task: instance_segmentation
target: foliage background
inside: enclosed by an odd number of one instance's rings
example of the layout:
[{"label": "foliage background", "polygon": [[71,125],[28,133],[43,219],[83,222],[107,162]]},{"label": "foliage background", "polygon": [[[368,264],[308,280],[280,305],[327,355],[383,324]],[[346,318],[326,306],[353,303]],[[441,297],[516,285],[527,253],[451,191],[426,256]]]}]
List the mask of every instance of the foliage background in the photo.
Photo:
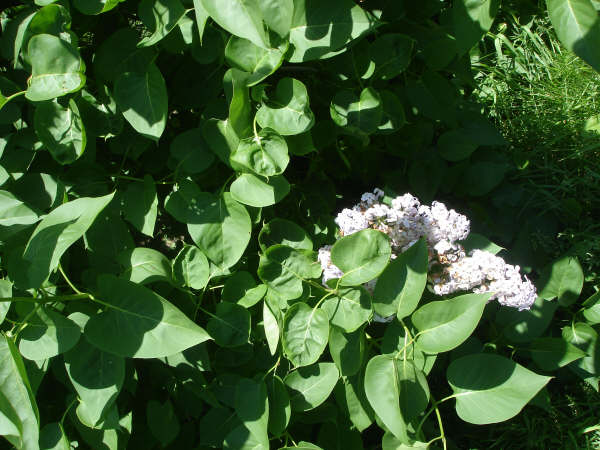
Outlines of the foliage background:
[{"label": "foliage background", "polygon": [[[367,430],[339,398],[350,377],[343,374],[315,409],[295,408],[288,427],[273,426],[275,377],[297,372],[278,339],[285,340],[284,318],[297,298],[278,299],[274,333],[265,330],[271,278],[259,269],[260,260],[281,237],[267,226],[274,219],[287,219],[305,231],[286,224],[280,234],[295,237],[313,250],[335,241],[335,213],[355,203],[363,192],[382,186],[389,196],[410,191],[425,203],[440,199],[471,218],[473,230],[507,249],[502,256],[528,273],[541,291],[559,276],[572,281],[565,291],[548,289],[539,309],[516,314],[489,304],[473,337],[452,352],[440,354],[427,380],[432,401],[450,395],[445,368],[463,354],[497,353],[537,372],[556,377],[522,414],[500,426],[469,425],[457,417],[452,400],[439,404],[446,430],[431,446],[519,448],[555,445],[594,446],[598,422],[597,318],[598,180],[598,58],[598,20],[588,13],[596,1],[547,2],[551,13],[568,3],[593,23],[586,29],[557,29],[568,50],[557,39],[542,2],[440,2],[340,1],[326,9],[314,0],[281,2],[280,12],[291,5],[293,27],[324,22],[312,33],[288,32],[283,15],[256,8],[242,14],[212,1],[42,1],[7,4],[1,16],[0,143],[2,297],[14,300],[2,303],[3,359],[7,384],[0,385],[9,405],[30,405],[30,412],[0,406],[7,423],[1,430],[17,448],[68,448],[68,440],[93,448],[211,447],[253,445],[249,436],[267,433],[236,396],[236,390],[265,399],[258,380],[269,380],[269,442],[274,449],[307,440],[325,448],[379,448],[401,448],[437,438],[440,432],[434,411],[423,424],[423,432],[400,444],[366,405]],[[359,371],[384,348],[393,328],[364,321],[360,329],[365,342]],[[540,367],[531,353],[534,340],[542,336],[576,345],[586,352],[571,362],[565,343],[552,350],[557,367]],[[246,138],[251,151],[253,138],[262,128],[273,128],[270,151],[249,157],[238,149],[237,138]],[[111,379],[98,381],[96,372],[73,375],[71,364],[86,366],[86,357],[111,367]],[[299,302],[315,307],[322,295],[313,282],[301,282]],[[41,442],[24,428],[38,405]],[[318,362],[331,373],[341,365],[327,348]],[[29,385],[33,399],[13,400],[14,387]],[[167,307],[155,294],[168,300],[178,332],[163,319]],[[156,328],[134,318],[139,311],[160,321]],[[581,330],[582,339],[565,337],[565,329]],[[421,306],[436,299],[425,290]],[[44,81],[53,73],[67,74],[50,83]],[[588,283],[581,286],[579,260]],[[308,263],[306,280],[317,277]],[[147,333],[157,338],[140,345]]]}]

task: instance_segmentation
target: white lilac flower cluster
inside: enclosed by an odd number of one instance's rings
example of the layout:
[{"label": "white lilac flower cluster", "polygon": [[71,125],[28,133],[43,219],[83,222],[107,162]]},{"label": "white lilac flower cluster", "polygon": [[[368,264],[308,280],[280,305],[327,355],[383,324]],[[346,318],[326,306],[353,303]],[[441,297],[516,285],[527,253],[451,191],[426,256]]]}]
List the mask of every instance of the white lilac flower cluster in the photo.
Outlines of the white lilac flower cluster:
[{"label": "white lilac flower cluster", "polygon": [[[367,228],[377,229],[387,234],[390,238],[393,259],[423,237],[427,240],[429,251],[429,277],[430,287],[435,294],[444,295],[462,291],[472,291],[478,293],[492,292],[492,299],[496,299],[502,305],[514,307],[520,310],[529,309],[536,299],[536,289],[530,281],[521,277],[520,268],[506,263],[502,258],[481,250],[475,250],[466,255],[465,250],[458,242],[467,238],[470,231],[470,222],[465,216],[439,202],[433,202],[431,206],[422,205],[418,199],[408,193],[391,200],[391,207],[380,202],[384,194],[382,190],[376,189],[371,193],[363,194],[360,202],[352,208],[341,211],[335,220],[340,229],[340,236],[346,236]],[[332,279],[340,278],[344,273],[331,262],[330,254],[331,246],[325,246],[320,249],[318,258],[323,270],[323,284]],[[376,279],[364,285],[369,291],[373,291]]]}]

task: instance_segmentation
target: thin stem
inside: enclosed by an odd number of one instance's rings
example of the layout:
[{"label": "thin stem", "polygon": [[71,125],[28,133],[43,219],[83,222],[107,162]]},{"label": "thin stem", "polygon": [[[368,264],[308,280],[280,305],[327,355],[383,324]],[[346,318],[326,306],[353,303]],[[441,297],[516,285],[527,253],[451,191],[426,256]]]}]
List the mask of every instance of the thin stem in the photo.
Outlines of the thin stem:
[{"label": "thin stem", "polygon": [[9,102],[13,99],[25,94],[27,91],[25,90],[23,91],[21,91],[4,98],[4,102],[0,105],[0,110]]},{"label": "thin stem", "polygon": [[435,410],[440,430],[440,437],[442,441],[444,450],[448,449],[447,448],[447,443],[445,437],[442,420],[441,417],[439,410],[436,405]]},{"label": "thin stem", "polygon": [[27,321],[34,315],[36,314],[38,309],[40,305],[38,304],[24,317],[23,322],[14,334],[14,340],[16,341],[17,338],[21,331],[27,327],[28,323]]},{"label": "thin stem", "polygon": [[61,419],[59,423],[61,427],[69,411],[78,399],[77,395],[76,397],[75,395],[73,399],[63,414]]},{"label": "thin stem", "polygon": [[435,401],[432,397],[432,406],[430,409],[424,416],[419,423],[416,430],[417,434],[421,429],[424,423],[431,413],[437,410],[437,406],[442,403],[446,401],[456,397],[460,395],[458,394],[452,394],[452,395],[445,397],[440,400]]},{"label": "thin stem", "polygon": [[335,294],[335,291],[330,291],[332,292],[329,292],[320,299],[315,306],[314,305],[313,311],[317,309],[320,304],[327,298]]},{"label": "thin stem", "polygon": [[71,288],[74,291],[78,294],[83,294],[83,292],[76,288],[74,284],[70,281],[68,277],[64,271],[61,264],[59,262],[58,268],[63,277],[67,283]]},{"label": "thin stem", "polygon": [[279,356],[274,366],[273,366],[267,371],[263,377],[263,380],[267,377],[269,373],[276,370],[280,363],[281,356]]},{"label": "thin stem", "polygon": [[235,175],[236,174],[232,174],[225,182],[221,188],[218,195],[219,197],[222,195],[226,188],[229,182]]},{"label": "thin stem", "polygon": [[221,321],[223,320],[214,314],[208,311],[201,307],[202,306],[197,305],[197,309],[201,311],[211,317],[219,320]]}]

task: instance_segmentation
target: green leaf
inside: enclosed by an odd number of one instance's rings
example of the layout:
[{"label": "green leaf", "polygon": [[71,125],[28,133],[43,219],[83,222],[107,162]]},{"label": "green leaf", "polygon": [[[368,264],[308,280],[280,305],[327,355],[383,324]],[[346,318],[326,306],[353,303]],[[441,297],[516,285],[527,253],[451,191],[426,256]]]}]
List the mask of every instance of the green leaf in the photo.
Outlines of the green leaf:
[{"label": "green leaf", "polygon": [[388,355],[379,355],[372,358],[367,365],[364,380],[365,393],[374,411],[389,430],[399,439],[405,440],[408,436],[407,429],[409,422],[425,410],[429,402],[429,390],[426,378],[422,372],[416,368],[412,362],[393,358]]},{"label": "green leaf", "polygon": [[381,121],[377,128],[377,132],[381,134],[390,134],[396,132],[406,124],[406,116],[403,105],[397,95],[388,90],[383,90],[379,92],[383,108]]},{"label": "green leaf", "polygon": [[473,250],[477,249],[491,253],[495,255],[505,249],[497,245],[484,236],[476,233],[469,233],[468,237],[459,243],[464,247],[466,253],[469,253]]},{"label": "green leaf", "polygon": [[291,412],[290,399],[284,383],[276,374],[266,380],[266,385],[268,390],[269,412],[268,431],[275,436],[280,436],[286,429],[291,416]]},{"label": "green leaf", "polygon": [[369,52],[371,59],[375,64],[375,71],[373,76],[385,80],[389,80],[395,77],[404,71],[409,66],[412,56],[415,41],[407,35],[396,33],[390,33],[378,37],[371,45]]},{"label": "green leaf", "polygon": [[274,31],[282,38],[286,38],[289,34],[293,17],[294,4],[293,0],[261,0],[259,4],[264,21],[268,28]]},{"label": "green leaf", "polygon": [[285,140],[277,133],[269,129],[262,129],[258,135],[241,140],[235,152],[230,156],[230,160],[235,162],[250,171],[258,175],[268,177],[281,174],[284,172],[289,162],[288,148]]},{"label": "green leaf", "polygon": [[229,40],[225,49],[225,61],[232,67],[250,73],[250,76],[246,80],[246,86],[253,86],[259,83],[275,72],[281,66],[284,56],[289,44],[286,40],[280,47],[265,49],[255,45],[247,39],[232,36]]},{"label": "green leaf", "polygon": [[124,121],[122,115],[117,111],[117,107],[111,94],[106,90],[101,94],[106,94],[106,97],[99,100],[86,90],[82,89],[80,99],[77,99],[77,105],[80,110],[80,114],[84,124],[87,138],[100,137],[106,139],[119,135],[122,131]]},{"label": "green leaf", "polygon": [[40,218],[36,212],[24,203],[15,197],[11,192],[0,190],[0,227],[9,227],[15,225],[30,225],[40,220]]},{"label": "green leaf", "polygon": [[204,8],[202,4],[202,0],[193,0],[193,4],[195,13],[196,23],[198,29],[199,39],[200,43],[202,44],[205,26],[210,16]]},{"label": "green leaf", "polygon": [[572,51],[589,64],[597,71],[600,71],[600,54],[598,54],[598,48],[600,48],[600,21],[598,17],[598,13],[592,2],[588,0],[546,0],[550,19],[558,37],[564,46],[568,49]]},{"label": "green leaf", "polygon": [[[202,134],[210,149],[222,162],[228,166],[231,166],[230,157],[237,149],[239,142],[239,138],[229,122],[225,120],[210,119],[205,122],[202,128]],[[239,168],[235,167],[236,171]]]},{"label": "green leaf", "polygon": [[265,443],[263,439],[258,437],[253,434],[243,425],[239,425],[229,432],[222,444],[222,449],[233,450],[268,450],[270,447],[265,447]]},{"label": "green leaf", "polygon": [[303,228],[293,222],[285,219],[275,218],[263,226],[258,236],[259,245],[264,252],[269,247],[278,244],[285,245],[296,249],[313,250],[313,243]]},{"label": "green leaf", "polygon": [[312,308],[304,302],[299,302],[294,304],[287,310],[283,320],[282,339],[283,348],[287,358],[296,366],[306,366],[315,363],[319,358],[323,352],[328,341],[329,335],[329,323],[327,315],[322,309],[316,308]]},{"label": "green leaf", "polygon": [[377,24],[377,20],[354,2],[350,0],[340,0],[333,3],[323,3],[318,0],[294,0],[294,12],[290,34],[290,41],[294,50],[289,59],[291,63],[302,62],[330,57],[338,53],[340,49],[353,40],[365,33],[372,30]]},{"label": "green leaf", "polygon": [[517,415],[521,410],[549,381],[551,377],[541,376],[504,357],[493,354],[480,353],[462,357],[453,361],[447,369],[447,378],[456,398],[456,410],[460,418],[467,422],[475,424],[487,424],[505,421]]},{"label": "green leaf", "polygon": [[145,73],[150,65],[154,60],[156,55],[152,48],[137,48],[137,44],[139,40],[138,32],[134,29],[129,27],[119,29],[108,37],[105,41],[101,43],[94,55],[94,71],[97,79],[100,81],[113,83],[117,80],[119,76],[127,72]]},{"label": "green leaf", "polygon": [[210,318],[207,324],[207,330],[219,346],[224,347],[237,347],[245,344],[249,341],[251,322],[250,314],[247,309],[242,306],[232,303],[226,302],[222,302],[216,305],[216,314]]},{"label": "green leaf", "polygon": [[478,147],[468,135],[464,129],[455,129],[443,133],[438,139],[437,143],[440,156],[449,161],[455,162],[463,160],[469,157]]},{"label": "green leaf", "polygon": [[125,360],[118,356],[100,350],[89,343],[84,337],[75,347],[64,355],[66,371],[76,391],[80,401],[85,407],[80,411],[84,411],[87,426],[95,427],[103,420],[108,411],[115,403],[118,395],[123,385],[125,377]]},{"label": "green leaf", "polygon": [[202,289],[208,284],[210,273],[209,263],[205,255],[195,246],[185,245],[181,250],[173,262],[173,278],[175,282],[182,286],[198,290]]},{"label": "green leaf", "polygon": [[196,244],[211,261],[222,269],[230,267],[240,259],[250,239],[251,227],[250,217],[245,207],[236,201],[227,191],[219,197],[200,191],[196,185],[190,182],[182,182],[179,186],[179,190],[172,193],[165,201],[165,208],[176,220],[188,224],[188,232]]},{"label": "green leaf", "polygon": [[29,320],[27,326],[20,334],[19,351],[26,358],[32,360],[41,360],[50,358],[63,353],[71,349],[79,340],[81,333],[79,326],[74,322],[59,313],[47,308],[40,308]]},{"label": "green leaf", "polygon": [[70,99],[68,107],[64,108],[56,101],[49,101],[40,103],[35,110],[34,121],[35,130],[40,139],[55,160],[63,165],[69,164],[81,157],[85,149],[87,140],[85,128],[83,123],[77,106],[73,99]]},{"label": "green leaf", "polygon": [[324,402],[329,396],[333,390],[339,378],[339,372],[334,363],[319,363],[306,367],[301,367],[287,375],[283,380],[285,384],[290,392],[291,411],[307,411],[315,408]]},{"label": "green leaf", "polygon": [[262,284],[258,285],[250,273],[243,271],[237,271],[230,277],[225,282],[221,296],[222,300],[236,303],[246,308],[250,308],[260,301],[265,295],[267,291],[266,285]]},{"label": "green leaf", "polygon": [[71,450],[71,445],[64,431],[62,424],[56,422],[52,422],[45,425],[40,432],[39,441],[39,446],[40,450]]},{"label": "green leaf", "polygon": [[135,228],[144,234],[151,237],[154,235],[154,231],[158,210],[158,201],[155,182],[150,175],[145,175],[143,183],[137,182],[130,183],[125,191],[122,199],[125,219],[131,223]]},{"label": "green leaf", "polygon": [[23,361],[10,337],[0,334],[0,412],[2,419],[0,423],[0,435],[4,436],[16,448],[26,450],[38,450],[39,422],[39,415],[34,395],[31,389]]},{"label": "green leaf", "polygon": [[266,339],[271,355],[275,355],[277,351],[280,335],[279,319],[281,315],[280,311],[277,305],[274,305],[272,301],[270,301],[266,296],[263,305],[263,326]]},{"label": "green leaf", "polygon": [[311,251],[295,249],[284,245],[276,245],[271,247],[261,256],[257,273],[260,279],[271,289],[281,296],[283,300],[294,299],[302,295],[303,289],[302,283],[307,280],[320,277],[321,271],[321,267],[319,263],[313,259],[315,254]]},{"label": "green leaf", "polygon": [[124,73],[118,77],[115,83],[114,97],[125,118],[136,131],[147,138],[158,141],[165,129],[168,110],[167,89],[165,81],[160,71],[155,64],[150,64],[144,73],[130,72]]},{"label": "green leaf", "polygon": [[252,110],[247,83],[249,74],[233,67],[225,73],[223,81],[227,98],[229,102],[229,112],[228,123],[235,132],[240,138],[249,137],[252,133]]},{"label": "green leaf", "polygon": [[547,337],[535,339],[527,349],[531,354],[532,359],[542,370],[549,371],[554,371],[576,360],[586,356],[585,352],[567,342],[562,338]]},{"label": "green leaf", "polygon": [[510,308],[501,309],[496,316],[497,321],[503,325],[503,333],[511,342],[528,342],[537,337],[541,336],[550,324],[558,307],[558,302],[547,301],[538,296],[530,310],[520,311]]},{"label": "green leaf", "polygon": [[108,310],[91,317],[84,329],[85,337],[95,346],[104,351],[125,357],[150,358],[169,356],[210,339],[209,335],[174,306],[162,297],[150,290],[135,283],[108,275],[101,275],[98,280],[99,297]]},{"label": "green leaf", "polygon": [[329,350],[332,357],[342,376],[351,376],[356,374],[360,369],[362,365],[363,356],[365,352],[365,344],[364,329],[360,328],[350,333],[346,333],[339,327],[334,325],[330,327],[329,344]]},{"label": "green leaf", "polygon": [[590,325],[580,322],[576,322],[562,329],[562,337],[569,343],[586,352],[586,356],[568,365],[569,368],[582,379],[590,384],[597,392],[599,387],[600,361],[600,345],[598,345],[598,334]]},{"label": "green leaf", "polygon": [[287,180],[281,175],[265,178],[246,173],[240,175],[230,186],[231,197],[241,203],[255,207],[267,207],[279,202],[290,192],[290,186]]},{"label": "green leaf", "polygon": [[122,275],[123,278],[135,283],[145,284],[157,281],[172,281],[172,270],[170,261],[161,253],[156,250],[149,248],[139,247],[124,252],[119,255],[118,259],[120,263],[125,269]]},{"label": "green leaf", "polygon": [[395,437],[392,433],[386,432],[383,437],[382,442],[382,450],[399,450],[422,449],[429,449],[429,443],[426,442],[416,441],[408,437],[408,439],[399,439]]},{"label": "green leaf", "polygon": [[577,259],[573,257],[566,256],[559,259],[543,270],[538,281],[538,286],[543,286],[538,295],[542,298],[548,300],[558,297],[558,302],[564,306],[568,306],[574,303],[578,298],[583,287],[584,277],[582,269]]},{"label": "green leaf", "polygon": [[246,39],[263,48],[269,48],[269,41],[262,20],[262,13],[259,4],[256,0],[201,0],[203,6],[213,20],[226,30],[232,34]]},{"label": "green leaf", "polygon": [[180,426],[179,421],[172,404],[168,399],[165,403],[160,403],[156,401],[152,400],[148,402],[146,409],[146,415],[148,426],[152,434],[161,444],[164,447],[176,439],[180,431]]},{"label": "green leaf", "polygon": [[170,148],[171,155],[178,160],[177,169],[185,173],[194,174],[201,173],[211,166],[214,160],[214,153],[208,150],[208,146],[202,136],[202,132],[200,128],[193,128],[176,136],[171,143]]},{"label": "green leaf", "polygon": [[361,286],[356,287],[342,288],[335,295],[326,299],[321,306],[328,314],[331,324],[342,329],[348,333],[352,333],[372,317],[372,313],[371,296],[367,290]]},{"label": "green leaf", "polygon": [[308,93],[305,85],[297,79],[285,77],[279,80],[274,95],[270,97],[267,103],[262,105],[256,114],[256,120],[261,127],[266,128],[271,128],[283,136],[299,134],[308,131],[314,124],[314,115],[310,108]]},{"label": "green leaf", "polygon": [[89,15],[95,15],[107,12],[114,8],[121,2],[126,0],[74,0],[73,4],[77,10],[84,14]]},{"label": "green leaf", "polygon": [[138,43],[138,47],[148,47],[156,44],[169,34],[178,24],[181,19],[185,16],[185,9],[179,0],[142,0],[138,6],[138,16],[147,28],[153,32],[152,35],[146,37]]},{"label": "green leaf", "polygon": [[330,113],[333,120],[337,125],[346,129],[352,133],[362,133],[369,134],[374,132],[381,123],[383,111],[380,96],[373,88],[368,87],[362,90],[359,98],[353,91],[344,90],[337,93],[332,100],[330,107]]},{"label": "green leaf", "polygon": [[[0,298],[12,298],[12,283],[5,279],[0,279]],[[0,302],[0,325],[3,322],[10,308],[11,302],[7,301],[3,301],[5,302]]]},{"label": "green leaf", "polygon": [[427,375],[431,370],[436,359],[436,355],[425,355],[422,351],[417,348],[415,344],[410,342],[403,325],[398,320],[394,320],[386,327],[381,346],[381,353],[404,359],[407,358],[412,361],[418,369],[422,370]]},{"label": "green leaf", "polygon": [[343,383],[337,385],[335,393],[336,400],[345,411],[356,428],[361,432],[370,426],[374,420],[374,413],[366,397],[364,390],[364,370],[353,376],[343,378]]},{"label": "green leaf", "polygon": [[466,294],[451,299],[431,302],[423,306],[413,313],[412,318],[413,325],[420,331],[417,340],[417,344],[420,349],[428,353],[439,353],[448,351],[456,347],[466,340],[476,328],[491,294]]},{"label": "green leaf", "polygon": [[283,447],[279,450],[323,450],[321,447],[305,441],[300,441],[297,446],[287,447]]},{"label": "green leaf", "polygon": [[378,278],[373,295],[373,306],[376,313],[383,317],[387,317],[397,313],[399,320],[409,316],[416,308],[421,298],[427,282],[428,256],[427,243],[425,239],[420,239],[408,249],[402,253],[388,265]]},{"label": "green leaf", "polygon": [[32,75],[28,82],[28,87],[25,97],[32,101],[40,101],[49,100],[82,89],[86,79],[84,74],[85,66],[76,48],[67,42],[55,36],[47,34],[38,34],[31,38],[28,45],[28,55],[32,63]]},{"label": "green leaf", "polygon": [[268,400],[267,387],[264,381],[257,381],[247,378],[243,378],[237,383],[235,395],[235,408],[237,416],[254,437],[262,444],[265,449],[269,448],[268,428],[269,416],[269,404]]},{"label": "green leaf", "polygon": [[24,272],[20,274],[19,285],[37,288],[46,280],[52,271],[56,269],[64,252],[83,235],[92,224],[96,217],[112,200],[114,193],[105,196],[93,198],[89,197],[80,198],[61,205],[49,213],[38,225],[31,236],[23,253],[23,259],[27,264]]},{"label": "green leaf", "polygon": [[385,234],[379,231],[371,229],[365,229],[347,236],[342,237],[333,246],[331,250],[331,259],[334,265],[341,269],[344,274],[341,279],[340,284],[343,286],[349,286],[363,284],[377,277],[385,268],[390,260],[391,248],[389,241],[389,237]]},{"label": "green leaf", "polygon": [[597,292],[587,299],[583,304],[584,308],[583,315],[588,322],[592,324],[596,324],[600,323],[600,293]]},{"label": "green leaf", "polygon": [[452,17],[456,39],[456,44],[459,54],[463,54],[467,52],[489,31],[497,13],[499,8],[500,0],[460,0],[453,3],[452,13]]}]

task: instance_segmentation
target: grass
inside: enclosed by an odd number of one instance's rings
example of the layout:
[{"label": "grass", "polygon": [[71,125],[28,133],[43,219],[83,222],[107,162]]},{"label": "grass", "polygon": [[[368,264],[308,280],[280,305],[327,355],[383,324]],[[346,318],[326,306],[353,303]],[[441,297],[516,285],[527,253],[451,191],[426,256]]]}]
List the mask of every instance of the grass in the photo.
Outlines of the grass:
[{"label": "grass", "polygon": [[582,263],[590,281],[597,283],[600,278],[600,261],[597,257],[600,246],[600,75],[573,54],[562,48],[544,15],[537,16],[527,24],[520,23],[511,13],[505,13],[493,31],[488,34],[480,56],[476,60],[478,88],[475,93],[488,110],[490,116],[510,144],[507,152],[519,168],[510,181],[526,189],[530,201],[523,208],[533,205],[541,211],[552,212],[560,221],[562,228],[552,243],[541,243],[556,256],[568,253],[576,255]]},{"label": "grass", "polygon": [[[539,211],[552,213],[561,225],[553,240],[534,233],[531,237],[535,245],[556,257],[566,254],[576,255],[584,268],[588,289],[600,287],[600,164],[600,74],[561,46],[550,25],[543,6],[529,23],[522,23],[510,12],[508,1],[503,7],[504,11],[480,48],[480,54],[472,57],[478,72],[475,94],[488,112],[490,117],[510,144],[505,150],[519,169],[512,174],[509,181],[526,190],[528,201],[523,210],[533,207]],[[506,449],[600,449],[600,395],[588,385],[572,377],[559,378],[548,385],[552,405],[546,410],[528,405],[522,413],[511,420],[492,426],[481,427],[463,426],[460,434],[455,434],[457,448]]]}]

